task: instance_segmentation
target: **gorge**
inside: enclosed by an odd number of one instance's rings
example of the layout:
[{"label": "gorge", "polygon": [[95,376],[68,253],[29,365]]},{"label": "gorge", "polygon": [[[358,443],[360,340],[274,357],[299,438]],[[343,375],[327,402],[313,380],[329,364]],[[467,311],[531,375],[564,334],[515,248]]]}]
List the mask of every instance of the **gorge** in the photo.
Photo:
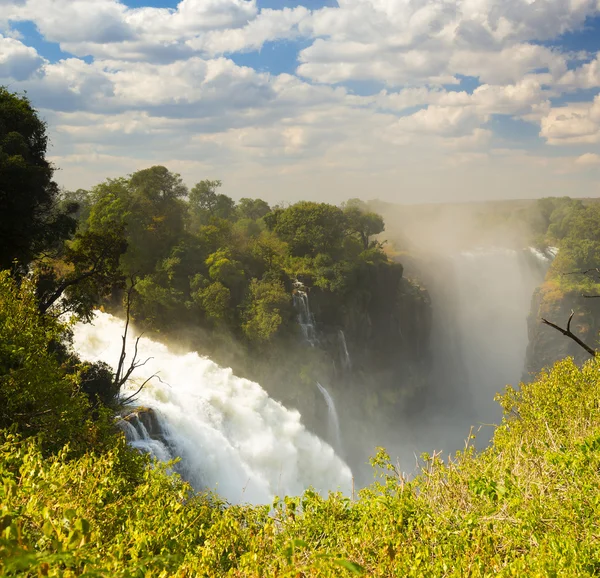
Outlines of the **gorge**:
[{"label": "gorge", "polygon": [[[427,292],[404,277],[397,278],[397,299],[369,302],[361,316],[356,308],[350,312],[343,327],[318,323],[325,306],[317,290],[295,283],[294,298],[301,343],[330,357],[332,368],[318,379],[328,378],[329,387],[314,379],[313,391],[318,397],[311,403],[294,403],[291,410],[273,399],[256,383],[240,377],[193,352],[178,352],[143,336],[139,344],[139,358],[148,360],[137,372],[127,391],[133,393],[141,382],[154,376],[125,413],[119,423],[131,444],[163,461],[180,458],[174,468],[197,489],[213,489],[231,502],[269,503],[275,495],[298,495],[310,486],[320,491],[339,490],[348,493],[354,480],[359,487],[369,483],[368,460],[378,446],[385,446],[406,472],[414,471],[416,459],[423,451],[439,451],[448,454],[462,447],[471,426],[498,424],[502,415],[493,397],[508,384],[517,384],[525,367],[528,342],[527,321],[533,293],[542,282],[553,255],[532,250],[491,247],[427,257],[428,269],[437,273],[426,278]],[[123,322],[109,314],[97,312],[92,324],[78,324],[74,333],[74,348],[84,360],[112,363],[119,356]],[[364,369],[373,366],[373,353],[360,342],[367,330],[369,341],[380,339],[380,374],[368,375]],[[493,429],[489,427],[478,434],[478,446],[485,446]],[[135,339],[130,336],[128,348],[131,357]],[[407,303],[406,284],[412,284]],[[388,309],[379,315],[382,306]]]}]

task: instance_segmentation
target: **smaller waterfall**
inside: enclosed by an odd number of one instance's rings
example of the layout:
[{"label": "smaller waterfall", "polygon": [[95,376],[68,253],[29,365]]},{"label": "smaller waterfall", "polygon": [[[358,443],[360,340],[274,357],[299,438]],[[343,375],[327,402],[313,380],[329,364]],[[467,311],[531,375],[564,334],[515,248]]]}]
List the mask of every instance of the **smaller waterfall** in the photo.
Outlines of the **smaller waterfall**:
[{"label": "smaller waterfall", "polygon": [[326,388],[317,382],[318,387],[325,400],[328,410],[328,432],[329,442],[333,445],[335,450],[342,453],[342,446],[339,419],[334,400]]},{"label": "smaller waterfall", "polygon": [[345,335],[343,330],[339,330],[338,334],[339,336],[341,350],[342,356],[342,365],[344,369],[348,371],[352,369],[352,363],[350,355],[347,346]]},{"label": "smaller waterfall", "polygon": [[[174,456],[170,452],[165,435],[166,429],[166,425],[162,423],[157,413],[151,409],[141,408],[139,411],[135,411],[122,418],[117,421],[117,425],[124,433],[127,440],[131,446],[143,452],[148,453],[159,460],[164,462],[172,460]],[[146,425],[151,429],[150,433]]]},{"label": "smaller waterfall", "polygon": [[550,259],[545,252],[543,252],[538,249],[534,247],[529,247],[529,250],[533,256],[534,256],[540,261],[543,263],[547,263],[551,260]]},{"label": "smaller waterfall", "polygon": [[313,347],[319,343],[316,335],[315,318],[310,309],[308,293],[299,282],[293,297],[294,306],[298,312],[297,318],[305,340]]}]

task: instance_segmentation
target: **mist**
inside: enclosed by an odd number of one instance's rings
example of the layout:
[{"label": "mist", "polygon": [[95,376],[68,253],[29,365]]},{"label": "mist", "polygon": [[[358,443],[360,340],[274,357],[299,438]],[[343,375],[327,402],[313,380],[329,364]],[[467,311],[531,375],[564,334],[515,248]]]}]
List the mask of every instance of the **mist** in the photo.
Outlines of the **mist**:
[{"label": "mist", "polygon": [[[400,206],[371,201],[370,208],[382,213],[387,227],[379,237],[390,259],[403,266],[403,278],[426,294],[427,312],[412,315],[410,328],[402,316],[398,319],[399,344],[413,341],[416,328],[426,337],[422,346],[402,353],[407,366],[379,373],[366,361],[357,339],[347,339],[345,331],[328,320],[328,307],[298,280],[293,291],[297,333],[272,349],[264,361],[251,354],[229,333],[216,333],[189,326],[153,337],[169,345],[158,358],[167,366],[153,365],[159,376],[168,375],[167,385],[148,388],[137,402],[157,412],[154,434],[142,424],[125,421],[123,428],[131,443],[161,459],[181,458],[180,472],[197,487],[217,488],[233,501],[268,502],[277,492],[277,468],[292,468],[284,489],[295,494],[310,486],[348,491],[350,475],[358,488],[369,484],[374,476],[368,460],[381,446],[408,476],[416,473],[422,452],[448,457],[468,443],[484,448],[503,417],[495,396],[509,385],[517,387],[524,373],[528,336],[527,322],[533,293],[542,282],[553,257],[529,246],[532,237],[523,214],[531,208],[531,202]],[[117,330],[118,323],[99,318],[101,329],[78,329],[78,352],[88,359],[111,362],[107,347],[89,346]],[[250,399],[243,397],[253,390],[252,398],[270,396],[244,431],[230,421]],[[174,371],[174,367],[188,357],[195,350],[229,370]],[[256,382],[253,389],[237,392],[228,387],[215,397],[221,385],[220,371],[229,372],[228,381],[246,377]],[[274,430],[288,431],[295,411],[307,433],[286,442]],[[260,453],[245,450],[244,436],[260,439]],[[335,477],[345,461],[351,472]],[[143,344],[153,353],[159,346],[148,341]],[[314,463],[330,463],[328,474]],[[192,400],[195,387],[203,401]],[[294,450],[277,449],[278,442]],[[308,462],[313,473],[304,472]],[[386,354],[395,356],[393,346]]]}]

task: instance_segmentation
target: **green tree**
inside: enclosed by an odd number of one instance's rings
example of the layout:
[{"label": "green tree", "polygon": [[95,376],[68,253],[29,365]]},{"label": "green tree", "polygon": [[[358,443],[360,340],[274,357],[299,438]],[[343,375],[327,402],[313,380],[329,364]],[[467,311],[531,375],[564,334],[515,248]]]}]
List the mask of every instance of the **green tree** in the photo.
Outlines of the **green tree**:
[{"label": "green tree", "polygon": [[190,191],[189,200],[189,205],[193,229],[209,224],[214,218],[229,220],[235,220],[235,202],[229,197],[223,194],[218,193],[216,190],[222,186],[221,180],[203,180],[195,185]]},{"label": "green tree", "polygon": [[240,218],[243,218],[255,220],[262,218],[270,212],[270,206],[263,199],[253,199],[244,197],[240,199],[237,205],[237,211]]},{"label": "green tree", "polygon": [[0,429],[11,427],[24,435],[42,435],[44,447],[53,452],[70,442],[73,449],[85,449],[95,444],[101,432],[108,427],[106,423],[98,429],[98,424],[94,424],[89,404],[85,395],[79,388],[79,378],[77,373],[68,373],[64,365],[53,352],[66,335],[67,327],[52,317],[39,315],[34,285],[30,279],[24,280],[19,287],[6,271],[0,273]]},{"label": "green tree", "polygon": [[253,279],[249,288],[249,294],[244,312],[244,322],[242,326],[244,333],[249,340],[260,343],[268,342],[279,330],[286,319],[290,317],[292,308],[291,295],[286,291],[282,282],[275,280],[261,280]]},{"label": "green tree", "polygon": [[362,244],[364,250],[369,249],[371,237],[379,234],[384,231],[385,227],[383,219],[381,216],[373,212],[365,211],[360,205],[350,202],[345,207],[344,212],[347,222],[347,228],[358,236]]},{"label": "green tree", "polygon": [[71,215],[59,208],[59,188],[53,180],[53,167],[46,159],[48,140],[45,123],[41,120],[27,97],[10,93],[6,88],[0,86],[0,269],[10,268],[15,258],[25,267],[37,253],[60,247],[63,240],[73,234],[77,223]]},{"label": "green tree", "polygon": [[274,216],[265,221],[268,227],[273,230],[280,238],[288,243],[293,256],[315,256],[320,253],[333,254],[340,250],[344,239],[347,224],[344,214],[340,208],[324,203],[302,201],[285,209],[270,213],[269,217]]}]

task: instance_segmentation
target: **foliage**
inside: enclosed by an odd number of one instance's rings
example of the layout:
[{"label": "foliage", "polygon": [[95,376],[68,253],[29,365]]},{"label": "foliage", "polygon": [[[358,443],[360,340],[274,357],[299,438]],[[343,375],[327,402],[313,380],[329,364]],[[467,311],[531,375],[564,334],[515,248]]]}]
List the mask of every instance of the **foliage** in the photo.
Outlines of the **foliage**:
[{"label": "foliage", "polygon": [[581,369],[568,359],[519,390],[509,388],[499,399],[505,411],[505,420],[495,433],[491,447],[479,455],[469,447],[444,464],[438,455],[423,455],[419,475],[409,481],[381,450],[372,462],[379,475],[373,485],[350,497],[335,493],[325,497],[309,489],[303,496],[276,499],[272,506],[228,506],[211,494],[195,493],[175,475],[168,475],[164,466],[142,469],[144,461],[121,443],[101,456],[86,455],[72,461],[63,453],[45,460],[36,443],[5,435],[0,442],[0,474],[5,482],[0,488],[0,572],[5,575],[90,576],[354,576],[596,576],[600,567],[600,544],[596,525],[600,510],[597,488],[600,483],[600,382],[597,363],[591,362]]},{"label": "foliage", "polygon": [[[24,435],[42,435],[44,450],[56,451],[70,441],[74,450],[81,451],[100,444],[108,429],[107,415],[103,414],[95,421],[86,394],[80,390],[81,376],[77,371],[69,371],[54,352],[57,344],[64,340],[68,327],[53,318],[39,316],[33,281],[25,279],[19,287],[6,271],[0,273],[0,428],[11,428]],[[89,377],[90,365],[80,368]]]},{"label": "foliage", "polygon": [[77,210],[76,206],[70,205],[61,211],[59,205],[59,189],[53,179],[54,168],[45,158],[48,142],[45,124],[34,110],[26,96],[14,94],[0,86],[0,216],[0,270],[10,268],[16,259],[23,268],[39,252],[57,249],[62,241],[74,232],[76,223],[71,214]]},{"label": "foliage", "polygon": [[243,329],[249,339],[264,342],[268,342],[280,328],[285,317],[290,317],[292,313],[291,302],[291,295],[286,291],[282,282],[277,280],[258,280],[254,279],[251,284],[245,312],[245,321],[243,325]]}]

